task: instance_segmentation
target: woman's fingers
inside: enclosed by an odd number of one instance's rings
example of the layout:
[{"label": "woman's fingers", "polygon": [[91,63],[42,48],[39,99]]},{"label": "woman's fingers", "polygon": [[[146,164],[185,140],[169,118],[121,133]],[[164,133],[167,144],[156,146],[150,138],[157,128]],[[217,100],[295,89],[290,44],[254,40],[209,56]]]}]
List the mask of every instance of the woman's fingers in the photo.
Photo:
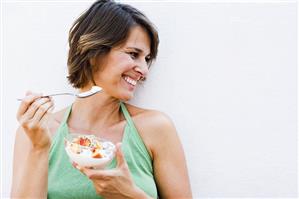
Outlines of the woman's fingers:
[{"label": "woman's fingers", "polygon": [[48,113],[51,113],[53,111],[54,107],[55,106],[53,101],[49,102],[52,104],[50,106],[41,118],[40,121],[39,121],[42,126],[46,126],[49,120],[49,117],[52,115]]},{"label": "woman's fingers", "polygon": [[42,149],[49,148],[51,143],[48,126],[47,126],[49,114],[46,113],[54,106],[52,99],[48,97],[42,97],[42,94],[34,94],[30,92],[27,92],[26,95],[22,101],[17,114],[17,118],[28,137],[31,141],[34,148],[38,149]]},{"label": "woman's fingers", "polygon": [[84,167],[81,167],[77,165],[76,168],[82,172],[84,174],[90,179],[99,179],[106,180],[112,178],[114,176],[116,176],[118,171],[116,170],[110,169],[112,170],[102,170],[92,169]]},{"label": "woman's fingers", "polygon": [[27,121],[33,118],[39,108],[46,103],[50,101],[50,99],[48,98],[39,98],[34,101],[23,115],[22,118],[23,121]]},{"label": "woman's fingers", "polygon": [[[42,96],[42,94],[34,94],[30,93],[32,94],[26,95],[26,96],[22,101],[20,105],[17,113],[17,118],[19,122],[23,114],[27,111],[30,106],[34,101]],[[30,92],[25,93],[27,94]]]},{"label": "woman's fingers", "polygon": [[41,104],[39,104],[35,107],[36,111],[34,115],[31,120],[33,121],[31,122],[35,122],[37,123],[41,121],[41,120],[52,106],[54,105],[53,101],[50,100],[52,99],[48,99],[43,101],[42,100]]}]

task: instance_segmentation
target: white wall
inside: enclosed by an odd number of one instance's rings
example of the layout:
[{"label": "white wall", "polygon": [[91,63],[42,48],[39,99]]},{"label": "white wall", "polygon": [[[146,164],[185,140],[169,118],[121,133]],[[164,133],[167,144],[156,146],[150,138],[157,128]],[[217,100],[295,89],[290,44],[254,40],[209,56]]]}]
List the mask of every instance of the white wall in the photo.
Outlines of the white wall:
[{"label": "white wall", "polygon": [[[215,197],[295,197],[297,193],[296,108],[296,3],[155,3],[130,3],[142,10],[149,16],[159,29],[161,41],[159,56],[145,85],[138,90],[132,103],[144,107],[158,109],[167,113],[174,120],[185,150],[191,180],[194,198]],[[59,91],[74,91],[67,85],[66,76],[67,33],[72,22],[90,3],[76,2],[55,2],[23,3],[3,2],[3,76],[2,145],[2,172],[3,176],[2,193],[3,197],[8,197],[11,182],[13,142],[17,123],[15,116],[18,105],[16,98],[21,97],[27,89],[49,93]],[[71,103],[72,98],[56,97],[57,110]]]}]

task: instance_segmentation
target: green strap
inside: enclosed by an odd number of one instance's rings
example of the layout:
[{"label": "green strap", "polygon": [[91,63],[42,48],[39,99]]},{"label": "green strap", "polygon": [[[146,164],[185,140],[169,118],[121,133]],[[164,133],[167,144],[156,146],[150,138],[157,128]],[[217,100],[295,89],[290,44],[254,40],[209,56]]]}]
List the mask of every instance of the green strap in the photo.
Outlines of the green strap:
[{"label": "green strap", "polygon": [[72,109],[72,105],[74,104],[71,104],[67,109],[64,115],[64,117],[61,123],[63,125],[67,123],[67,121]]},{"label": "green strap", "polygon": [[126,107],[123,102],[120,102],[121,108],[122,111],[125,117],[125,118],[131,127],[134,127],[134,124]]},{"label": "green strap", "polygon": [[62,122],[61,122],[59,127],[53,138],[51,145],[49,154],[51,155],[49,156],[52,156],[54,151],[53,150],[55,147],[55,145],[59,144],[59,140],[62,138],[64,138],[67,134],[68,130],[66,129],[68,128],[67,125],[67,121],[72,108],[72,103],[67,109],[64,114],[64,116]]},{"label": "green strap", "polygon": [[136,142],[136,143],[140,148],[140,150],[142,150],[144,155],[148,158],[147,159],[150,169],[152,170],[151,164],[152,160],[146,147],[142,139],[139,134],[137,129],[124,103],[122,102],[120,102],[121,108],[124,115],[128,124],[132,131],[130,131],[130,134],[128,136],[134,137],[133,138]]}]

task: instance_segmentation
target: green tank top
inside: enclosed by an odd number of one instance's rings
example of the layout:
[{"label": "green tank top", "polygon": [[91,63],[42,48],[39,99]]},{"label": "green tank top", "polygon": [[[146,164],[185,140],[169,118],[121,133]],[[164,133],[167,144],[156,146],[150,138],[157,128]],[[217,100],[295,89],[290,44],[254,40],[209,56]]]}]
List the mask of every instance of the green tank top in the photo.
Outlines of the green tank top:
[{"label": "green tank top", "polygon": [[[104,198],[97,194],[91,180],[90,180],[83,174],[72,166],[66,153],[64,147],[64,138],[69,132],[67,122],[69,116],[72,108],[70,105],[65,113],[64,118],[53,139],[49,154],[48,187],[47,199],[97,199]],[[129,114],[123,102],[120,102],[121,109],[125,117],[126,121],[122,142],[122,149],[130,171],[135,184],[147,194],[152,197],[157,198],[157,190],[153,174],[152,160]],[[107,168],[111,169],[116,167],[116,159],[114,158]]]}]

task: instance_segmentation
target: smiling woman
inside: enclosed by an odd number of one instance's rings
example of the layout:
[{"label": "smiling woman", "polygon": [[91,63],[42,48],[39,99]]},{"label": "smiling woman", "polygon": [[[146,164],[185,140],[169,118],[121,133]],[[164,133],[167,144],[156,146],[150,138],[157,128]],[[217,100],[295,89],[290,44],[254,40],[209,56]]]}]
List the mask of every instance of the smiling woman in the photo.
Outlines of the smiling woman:
[{"label": "smiling woman", "polygon": [[[129,32],[129,34],[125,42],[117,46],[112,48],[106,56],[102,57],[103,56],[96,57],[92,59],[91,64],[92,68],[96,68],[100,72],[93,73],[93,81],[96,83],[94,84],[101,85],[107,93],[108,91],[116,97],[124,100],[128,100],[132,98],[136,87],[137,82],[143,79],[148,73],[150,50],[150,45],[151,41],[148,36],[147,32],[140,26],[133,26]],[[87,90],[91,86],[87,85]]]},{"label": "smiling woman", "polygon": [[[157,55],[159,41],[157,32],[149,20],[138,10],[128,5],[122,4],[117,4],[113,2],[106,2],[102,1],[101,3],[95,3],[83,14],[76,20],[70,31],[69,40],[70,47],[68,59],[69,73],[68,79],[75,88],[81,88],[87,85],[88,82],[93,81],[92,73],[99,69],[98,65],[90,64],[90,58],[102,57],[110,51],[114,47],[125,46],[123,45],[130,35],[128,43],[125,47],[128,48],[126,51],[133,59],[142,58],[150,65]],[[146,55],[140,54],[144,50],[148,51]],[[136,57],[140,55],[145,57]],[[142,35],[138,34],[142,31]],[[137,41],[133,40],[135,39],[140,39]]]},{"label": "smiling woman", "polygon": [[[134,93],[139,82],[145,79],[149,71],[150,66],[157,55],[159,41],[157,32],[147,17],[132,6],[107,0],[98,0],[76,20],[69,33],[68,78],[70,84],[81,92],[88,90],[93,86],[101,87],[102,91],[87,98],[78,98],[67,108],[52,114],[53,100],[29,91],[23,99],[18,111],[17,116],[20,126],[17,131],[15,144],[12,192],[12,198],[69,198],[73,199],[82,198],[192,198],[185,158],[181,143],[171,120],[165,114],[155,110],[144,109],[125,103],[134,97]],[[64,139],[71,133],[96,136],[110,141],[116,145],[116,155],[112,162],[103,170],[78,166],[75,162],[70,163],[64,147]]]}]

